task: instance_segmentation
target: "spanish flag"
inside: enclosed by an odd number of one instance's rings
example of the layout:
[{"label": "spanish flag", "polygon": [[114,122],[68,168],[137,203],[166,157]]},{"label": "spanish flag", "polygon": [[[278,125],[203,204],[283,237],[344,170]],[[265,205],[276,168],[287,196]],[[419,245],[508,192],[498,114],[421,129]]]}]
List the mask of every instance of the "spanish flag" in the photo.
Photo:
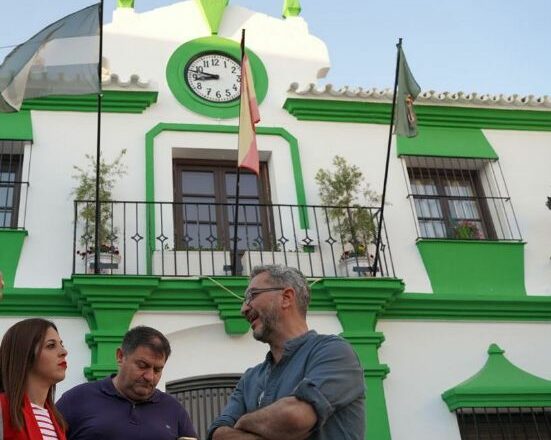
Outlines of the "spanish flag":
[{"label": "spanish flag", "polygon": [[260,117],[257,103],[252,75],[248,58],[245,53],[242,58],[241,73],[240,117],[239,126],[239,134],[238,167],[247,169],[259,175],[259,159],[256,140],[255,124],[260,121]]}]

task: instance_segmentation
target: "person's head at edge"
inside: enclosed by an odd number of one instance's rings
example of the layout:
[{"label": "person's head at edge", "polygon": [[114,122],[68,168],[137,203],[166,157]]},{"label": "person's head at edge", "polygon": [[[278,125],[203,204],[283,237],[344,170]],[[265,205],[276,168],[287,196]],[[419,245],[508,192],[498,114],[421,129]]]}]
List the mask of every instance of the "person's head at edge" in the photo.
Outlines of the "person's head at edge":
[{"label": "person's head at edge", "polygon": [[[47,405],[61,428],[66,429],[65,421],[53,404],[56,384],[64,379],[67,366],[66,360],[67,352],[59,336],[57,328],[53,322],[40,318],[29,318],[21,321],[10,327],[4,335],[0,347],[0,390],[5,393],[9,404],[9,409],[12,422],[18,429],[23,428],[24,418],[22,410],[24,394],[27,393],[31,401],[42,406]],[[36,402],[45,398],[45,402]]]},{"label": "person's head at edge", "polygon": [[282,345],[285,341],[304,334],[308,329],[306,322],[306,315],[310,299],[310,287],[301,272],[294,268],[277,265],[256,266],[251,273],[250,280],[241,312],[251,325],[255,339],[270,344],[272,348]]},{"label": "person's head at edge", "polygon": [[118,392],[128,399],[135,402],[145,401],[151,398],[161,377],[163,368],[171,353],[170,343],[163,334],[157,330],[146,326],[137,326],[128,331],[125,335],[121,346],[116,352],[118,367],[118,373],[113,379],[113,383]]}]

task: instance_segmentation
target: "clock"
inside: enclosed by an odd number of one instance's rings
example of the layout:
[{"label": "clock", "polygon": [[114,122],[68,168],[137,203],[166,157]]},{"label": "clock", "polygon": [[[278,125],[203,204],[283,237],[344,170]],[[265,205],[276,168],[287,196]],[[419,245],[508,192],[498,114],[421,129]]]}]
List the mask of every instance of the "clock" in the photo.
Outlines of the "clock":
[{"label": "clock", "polygon": [[[240,65],[241,49],[238,42],[217,36],[209,36],[188,41],[177,48],[169,58],[166,68],[166,80],[171,92],[178,102],[191,111],[211,118],[222,119],[238,118],[240,110],[241,69]],[[253,77],[257,101],[259,106],[266,96],[268,88],[268,76],[262,60],[250,49],[246,49],[250,64]]]},{"label": "clock", "polygon": [[239,62],[234,58],[222,52],[204,52],[189,61],[184,70],[184,78],[191,91],[197,96],[209,102],[218,103],[225,103],[237,100],[240,95],[241,67]]}]

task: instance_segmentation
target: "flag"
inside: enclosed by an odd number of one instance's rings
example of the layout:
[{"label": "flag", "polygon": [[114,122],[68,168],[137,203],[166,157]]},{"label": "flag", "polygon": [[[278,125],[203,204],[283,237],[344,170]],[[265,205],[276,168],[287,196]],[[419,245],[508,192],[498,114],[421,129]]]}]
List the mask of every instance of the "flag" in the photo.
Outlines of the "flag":
[{"label": "flag", "polygon": [[41,97],[51,95],[76,95],[100,92],[100,84],[98,72],[99,58],[99,48],[100,4],[98,3],[71,14],[46,27],[30,39],[19,45],[9,53],[0,67],[0,112],[10,112],[19,111],[24,99]]},{"label": "flag", "polygon": [[258,175],[259,173],[259,159],[256,140],[255,124],[260,121],[259,113],[252,75],[248,58],[245,53],[242,58],[241,73],[240,119],[239,124],[239,139],[238,162],[238,167],[248,169]]},{"label": "flag", "polygon": [[417,119],[413,107],[413,103],[421,90],[410,70],[405,55],[402,50],[401,45],[399,45],[399,59],[398,82],[398,87],[395,120],[395,134],[407,137],[413,137],[417,135]]}]

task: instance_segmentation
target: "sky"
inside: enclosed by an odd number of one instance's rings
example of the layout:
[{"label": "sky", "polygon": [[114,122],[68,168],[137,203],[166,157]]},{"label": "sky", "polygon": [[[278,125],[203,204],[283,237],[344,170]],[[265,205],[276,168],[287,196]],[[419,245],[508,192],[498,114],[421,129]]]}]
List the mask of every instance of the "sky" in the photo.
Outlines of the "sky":
[{"label": "sky", "polygon": [[[301,0],[302,10],[301,16],[308,22],[310,32],[323,40],[329,48],[332,66],[327,78],[319,81],[320,85],[330,83],[336,87],[389,88],[393,85],[397,40],[401,37],[410,68],[424,92],[428,90],[488,94],[551,96],[551,0]],[[91,4],[94,0],[19,0],[9,2],[3,12],[3,24],[0,30],[0,61],[11,50],[10,46],[21,43],[52,22],[68,14]],[[230,0],[230,5],[239,5],[277,17],[281,16],[283,0]],[[173,3],[177,0],[135,0],[135,11],[142,12]],[[105,23],[110,21],[117,0],[105,0]]]}]

